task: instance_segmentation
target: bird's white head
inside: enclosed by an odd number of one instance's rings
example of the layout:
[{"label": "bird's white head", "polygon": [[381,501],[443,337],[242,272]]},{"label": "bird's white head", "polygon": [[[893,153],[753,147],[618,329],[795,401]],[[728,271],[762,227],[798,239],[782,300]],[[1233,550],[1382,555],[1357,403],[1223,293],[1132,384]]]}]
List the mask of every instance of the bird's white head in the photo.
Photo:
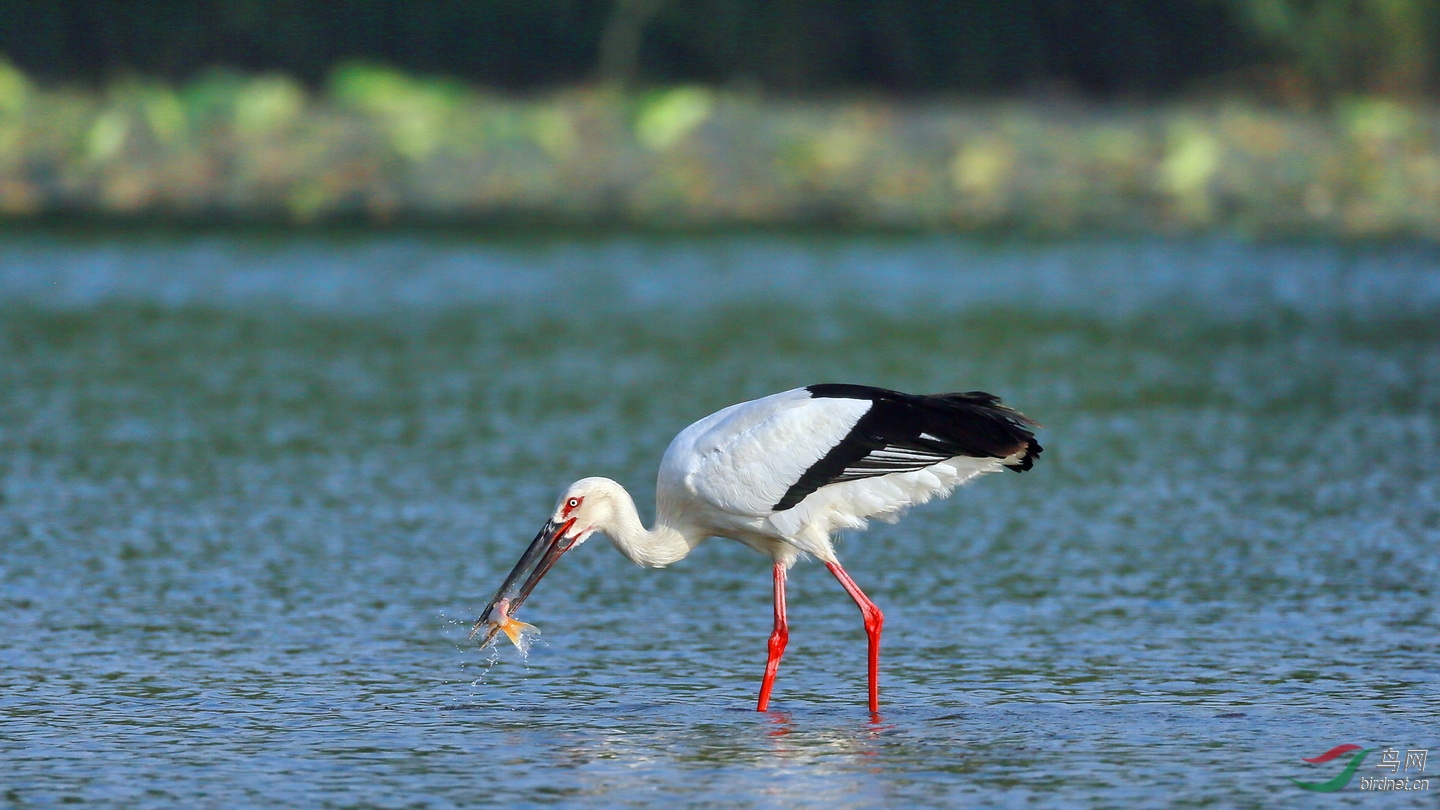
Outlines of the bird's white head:
[{"label": "bird's white head", "polygon": [[510,573],[475,625],[472,636],[489,626],[489,631],[482,645],[488,644],[500,625],[490,620],[498,605],[502,606],[501,615],[512,615],[563,554],[581,544],[596,532],[606,532],[614,525],[618,506],[622,501],[631,503],[622,487],[612,480],[600,477],[590,477],[575,482],[561,496],[550,518],[541,529]]},{"label": "bird's white head", "polygon": [[603,533],[615,523],[617,505],[625,495],[621,486],[613,480],[602,477],[588,477],[579,480],[570,485],[558,501],[549,523],[562,527],[562,535],[567,548],[572,548],[581,544],[597,531]]}]

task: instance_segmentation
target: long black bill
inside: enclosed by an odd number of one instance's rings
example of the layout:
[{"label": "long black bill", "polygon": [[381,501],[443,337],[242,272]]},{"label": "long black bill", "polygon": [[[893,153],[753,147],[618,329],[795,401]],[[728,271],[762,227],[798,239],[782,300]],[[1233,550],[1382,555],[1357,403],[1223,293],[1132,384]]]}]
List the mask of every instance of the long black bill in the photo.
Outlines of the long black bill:
[{"label": "long black bill", "polygon": [[491,623],[491,617],[497,605],[507,598],[506,615],[513,617],[526,598],[564,552],[571,548],[572,542],[565,539],[565,533],[574,523],[573,519],[560,523],[550,520],[542,528],[514,567],[472,628],[469,638],[473,639],[484,629],[488,628],[481,646],[486,646],[500,630],[500,623]]}]

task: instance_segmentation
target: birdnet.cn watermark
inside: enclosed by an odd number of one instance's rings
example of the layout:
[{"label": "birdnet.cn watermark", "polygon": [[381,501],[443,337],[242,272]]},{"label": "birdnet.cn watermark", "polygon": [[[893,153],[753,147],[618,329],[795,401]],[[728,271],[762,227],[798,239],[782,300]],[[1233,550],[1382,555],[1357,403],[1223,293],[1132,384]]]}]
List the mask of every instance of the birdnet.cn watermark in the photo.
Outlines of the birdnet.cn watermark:
[{"label": "birdnet.cn watermark", "polygon": [[[1398,749],[1387,746],[1380,750],[1379,759],[1372,767],[1389,773],[1379,775],[1361,774],[1356,786],[1362,791],[1429,791],[1430,779],[1423,776],[1428,761],[1428,749]],[[1300,787],[1315,792],[1336,792],[1350,784],[1368,755],[1378,749],[1344,743],[1314,757],[1301,760],[1310,764],[1324,764],[1349,754],[1348,760],[1340,772],[1326,781],[1306,782],[1292,777],[1291,781]]]},{"label": "birdnet.cn watermark", "polygon": [[[1403,761],[1400,750],[1387,747],[1381,750],[1377,768],[1391,771],[1389,776],[1361,776],[1358,785],[1361,790],[1370,791],[1408,791],[1429,790],[1429,778],[1420,778],[1420,774],[1424,771],[1428,756],[1428,749],[1408,749],[1403,752]],[[1414,778],[1409,775],[1413,770]]]}]

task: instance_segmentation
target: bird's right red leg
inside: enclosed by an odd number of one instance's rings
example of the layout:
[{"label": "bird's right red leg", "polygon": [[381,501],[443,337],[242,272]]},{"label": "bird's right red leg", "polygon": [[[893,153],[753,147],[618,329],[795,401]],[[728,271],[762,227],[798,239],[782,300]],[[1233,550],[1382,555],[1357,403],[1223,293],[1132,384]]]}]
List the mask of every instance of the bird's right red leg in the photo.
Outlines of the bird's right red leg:
[{"label": "bird's right red leg", "polygon": [[785,590],[786,570],[782,563],[776,562],[774,566],[774,628],[769,640],[768,650],[769,656],[756,711],[763,712],[767,711],[773,684],[781,658],[788,642],[788,627],[785,608]]},{"label": "bird's right red leg", "polygon": [[878,696],[879,692],[878,678],[880,643],[884,617],[882,612],[864,593],[838,562],[828,562],[827,567],[851,596],[861,610],[868,639],[869,665],[869,707],[873,715],[879,712]]}]

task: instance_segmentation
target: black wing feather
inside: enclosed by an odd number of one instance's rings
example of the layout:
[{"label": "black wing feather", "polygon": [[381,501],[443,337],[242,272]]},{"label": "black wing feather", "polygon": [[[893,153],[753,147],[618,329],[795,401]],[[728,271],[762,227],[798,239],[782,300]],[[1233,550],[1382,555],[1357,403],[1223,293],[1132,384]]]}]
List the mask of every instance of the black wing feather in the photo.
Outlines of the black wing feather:
[{"label": "black wing feather", "polygon": [[1008,468],[1020,473],[1030,469],[1042,449],[1029,428],[1039,424],[1003,404],[996,396],[983,392],[914,395],[868,386],[844,384],[819,384],[806,388],[814,398],[868,399],[873,404],[845,438],[805,472],[774,507],[777,512],[791,508],[818,489],[829,484],[896,473],[917,471],[953,457],[1005,458],[1025,450],[1022,457]]}]

